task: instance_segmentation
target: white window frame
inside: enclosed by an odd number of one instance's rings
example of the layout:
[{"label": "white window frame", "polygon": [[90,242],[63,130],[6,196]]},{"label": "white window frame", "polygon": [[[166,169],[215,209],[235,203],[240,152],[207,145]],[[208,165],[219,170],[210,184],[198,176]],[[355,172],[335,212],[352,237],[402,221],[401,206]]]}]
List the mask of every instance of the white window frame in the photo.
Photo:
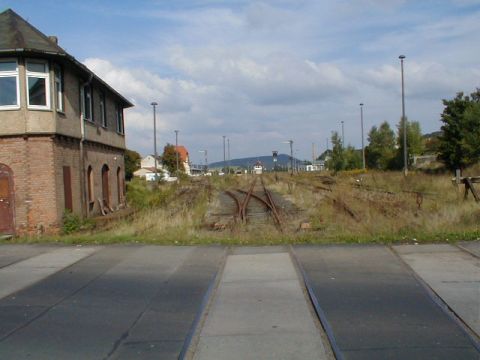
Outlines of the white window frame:
[{"label": "white window frame", "polygon": [[54,72],[54,80],[55,96],[56,102],[55,107],[56,105],[56,110],[63,113],[65,111],[64,106],[64,83],[62,67],[60,65],[56,64],[53,66]]},{"label": "white window frame", "polygon": [[116,127],[117,133],[124,135],[124,117],[123,108],[121,105],[117,104],[116,109]]},{"label": "white window frame", "polygon": [[[91,84],[89,84],[81,86],[81,108],[82,116],[83,120],[90,121],[88,122],[93,122],[93,90]],[[90,98],[89,104],[90,116],[89,118],[86,117],[86,113],[85,94],[85,89],[88,88],[90,94],[89,98]]]},{"label": "white window frame", "polygon": [[20,107],[20,93],[19,74],[19,70],[18,59],[14,58],[7,58],[5,59],[1,59],[0,63],[1,62],[15,62],[16,66],[16,70],[12,71],[0,71],[0,77],[16,77],[16,92],[17,104],[15,105],[0,105],[0,110],[18,110]]},{"label": "white window frame", "polygon": [[[29,109],[38,110],[51,110],[50,87],[50,79],[49,66],[48,61],[39,59],[27,59],[25,63],[26,79],[26,87],[25,87],[27,95],[27,105]],[[41,78],[45,79],[46,105],[30,105],[30,94],[28,81],[30,77],[35,78]],[[41,73],[37,72],[28,71],[28,63],[41,63],[45,65],[46,72]]]}]

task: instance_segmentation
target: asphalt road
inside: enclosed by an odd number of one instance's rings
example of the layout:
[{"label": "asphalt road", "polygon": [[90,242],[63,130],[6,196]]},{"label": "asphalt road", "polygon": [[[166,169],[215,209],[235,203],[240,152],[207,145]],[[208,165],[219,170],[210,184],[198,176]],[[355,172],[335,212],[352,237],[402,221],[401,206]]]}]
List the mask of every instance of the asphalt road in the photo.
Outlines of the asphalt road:
[{"label": "asphalt road", "polygon": [[295,252],[310,281],[313,291],[331,327],[340,352],[344,359],[352,360],[399,359],[397,360],[428,359],[480,359],[479,354],[468,336],[431,298],[409,269],[389,248],[382,246],[295,246]]},{"label": "asphalt road", "polygon": [[33,285],[0,300],[0,359],[177,359],[210,282],[215,275],[224,253],[224,249],[213,247],[197,248],[193,247],[114,246],[100,249],[92,255],[56,273]]}]

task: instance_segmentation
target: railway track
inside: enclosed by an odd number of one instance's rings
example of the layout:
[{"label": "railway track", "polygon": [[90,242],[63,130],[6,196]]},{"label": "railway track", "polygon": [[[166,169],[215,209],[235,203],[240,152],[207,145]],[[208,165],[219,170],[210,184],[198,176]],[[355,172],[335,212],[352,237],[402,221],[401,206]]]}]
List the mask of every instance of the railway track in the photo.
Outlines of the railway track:
[{"label": "railway track", "polygon": [[233,200],[234,206],[233,214],[235,223],[260,223],[264,222],[266,217],[272,219],[276,227],[281,231],[283,231],[283,222],[277,205],[270,191],[266,188],[262,177],[260,179],[256,176],[249,186],[248,190],[238,189],[225,191],[226,196],[227,195]]}]

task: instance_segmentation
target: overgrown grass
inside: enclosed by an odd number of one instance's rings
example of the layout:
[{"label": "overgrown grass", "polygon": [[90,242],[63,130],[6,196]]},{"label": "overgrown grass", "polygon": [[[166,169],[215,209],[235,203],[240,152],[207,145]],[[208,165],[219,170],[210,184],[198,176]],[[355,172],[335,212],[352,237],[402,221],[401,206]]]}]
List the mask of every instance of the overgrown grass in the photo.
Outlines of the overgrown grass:
[{"label": "overgrown grass", "polygon": [[[287,174],[279,174],[279,181],[268,175],[264,176],[267,186],[294,204],[300,211],[290,215],[282,233],[272,226],[227,229],[214,232],[206,223],[206,215],[213,206],[218,204],[218,195],[226,189],[246,188],[253,177],[238,176],[218,177],[184,180],[179,183],[154,185],[137,180],[128,184],[128,204],[137,211],[131,218],[117,221],[107,228],[91,230],[58,236],[13,239],[17,242],[58,242],[72,244],[96,244],[129,243],[192,245],[202,244],[249,245],[352,243],[406,243],[449,242],[480,239],[480,205],[470,199],[463,201],[463,189],[458,189],[452,184],[450,175],[428,175],[420,173],[410,173],[406,178],[400,173],[368,172],[338,173],[332,180],[334,184],[325,181],[325,174],[303,174],[292,177]],[[309,230],[299,230],[299,224],[309,222]],[[416,192],[423,193],[420,198]]]}]

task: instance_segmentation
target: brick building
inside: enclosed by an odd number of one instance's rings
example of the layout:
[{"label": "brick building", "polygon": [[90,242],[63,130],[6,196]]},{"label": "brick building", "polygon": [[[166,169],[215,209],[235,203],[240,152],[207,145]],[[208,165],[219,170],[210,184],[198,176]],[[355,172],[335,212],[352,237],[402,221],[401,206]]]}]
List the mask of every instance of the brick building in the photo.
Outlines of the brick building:
[{"label": "brick building", "polygon": [[83,217],[100,214],[102,208],[116,209],[124,203],[124,157],[125,143],[123,110],[132,104],[59,46],[55,37],[47,37],[10,9],[0,13],[0,234],[31,234],[57,231],[61,225],[63,215],[67,209]]}]

